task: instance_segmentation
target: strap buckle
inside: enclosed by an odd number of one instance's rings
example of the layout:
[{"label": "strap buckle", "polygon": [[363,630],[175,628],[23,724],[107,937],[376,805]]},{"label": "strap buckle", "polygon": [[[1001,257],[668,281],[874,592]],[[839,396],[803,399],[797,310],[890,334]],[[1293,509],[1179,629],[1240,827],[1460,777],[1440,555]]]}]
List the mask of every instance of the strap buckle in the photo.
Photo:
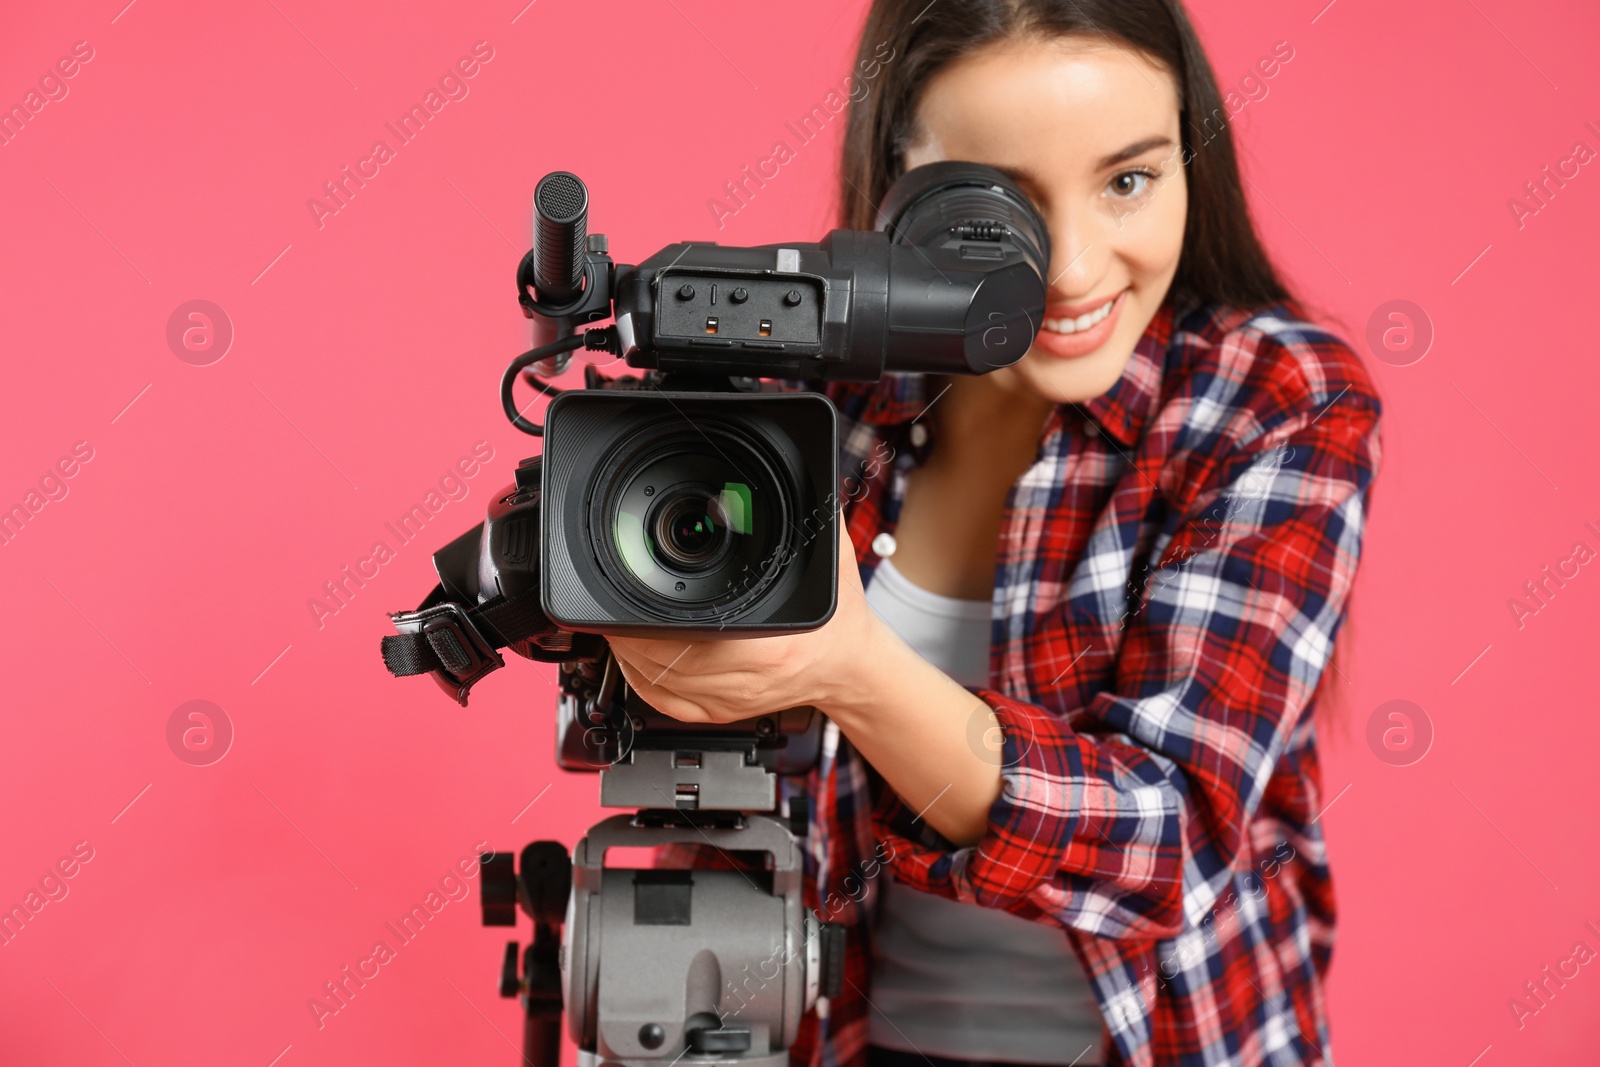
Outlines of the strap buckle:
[{"label": "strap buckle", "polygon": [[489,673],[504,666],[504,660],[473,623],[467,610],[459,603],[448,601],[411,611],[390,614],[390,618],[399,633],[418,635],[425,640],[440,663],[440,669],[429,671],[439,686],[462,706],[467,706],[467,696],[472,685]]}]

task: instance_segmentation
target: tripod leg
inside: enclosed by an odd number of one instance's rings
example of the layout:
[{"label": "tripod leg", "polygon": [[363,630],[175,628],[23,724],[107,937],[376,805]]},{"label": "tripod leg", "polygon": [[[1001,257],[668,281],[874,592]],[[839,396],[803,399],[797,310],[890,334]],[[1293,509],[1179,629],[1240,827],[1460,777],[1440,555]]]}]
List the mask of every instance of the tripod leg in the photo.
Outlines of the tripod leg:
[{"label": "tripod leg", "polygon": [[535,937],[526,954],[523,999],[525,1014],[522,1053],[525,1067],[559,1067],[563,1027],[563,1007],[559,961],[559,937],[553,927],[539,922],[535,928]]},{"label": "tripod leg", "polygon": [[525,1018],[522,1055],[525,1067],[560,1067],[560,1057],[562,1024],[559,1012],[553,1016],[537,1012],[531,1006]]}]

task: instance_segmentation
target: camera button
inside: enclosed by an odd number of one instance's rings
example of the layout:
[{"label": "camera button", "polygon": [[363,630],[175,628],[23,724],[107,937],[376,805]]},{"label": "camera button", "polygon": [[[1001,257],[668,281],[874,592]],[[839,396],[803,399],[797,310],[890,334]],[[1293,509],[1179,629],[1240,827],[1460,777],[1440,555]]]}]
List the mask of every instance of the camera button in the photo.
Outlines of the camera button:
[{"label": "camera button", "polygon": [[897,548],[896,540],[892,535],[886,532],[882,532],[875,536],[870,545],[873,552],[879,556],[885,558],[892,556]]}]

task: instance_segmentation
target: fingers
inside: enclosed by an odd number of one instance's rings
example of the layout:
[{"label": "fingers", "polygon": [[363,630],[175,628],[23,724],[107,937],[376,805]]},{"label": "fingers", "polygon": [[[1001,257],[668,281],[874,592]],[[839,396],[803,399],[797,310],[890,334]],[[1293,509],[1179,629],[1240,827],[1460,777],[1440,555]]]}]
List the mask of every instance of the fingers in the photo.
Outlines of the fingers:
[{"label": "fingers", "polygon": [[713,721],[709,713],[696,702],[673,693],[653,683],[640,671],[620,655],[617,658],[620,670],[631,688],[649,705],[662,713],[682,721],[704,723]]},{"label": "fingers", "polygon": [[[711,723],[725,721],[727,716],[718,714],[716,708],[720,686],[718,678],[680,669],[681,664],[689,660],[685,650],[694,647],[672,642],[641,642],[630,640],[620,649],[613,645],[619,667],[630,686],[645,702],[666,714],[683,721]],[[662,647],[651,651],[658,656],[662,650],[674,651],[675,659],[662,664],[650,656],[635,655],[634,650],[640,643]]]},{"label": "fingers", "polygon": [[614,644],[622,644],[639,656],[662,662],[669,662],[681,655],[688,649],[693,648],[695,643],[681,638],[608,637],[608,641]]},{"label": "fingers", "polygon": [[853,543],[848,532],[848,526],[842,513],[838,516],[839,540],[839,562],[841,572],[847,569],[853,572],[857,571],[858,563]]},{"label": "fingers", "polygon": [[638,655],[630,649],[613,646],[613,652],[624,674],[634,688],[638,689],[642,686],[657,687],[661,685],[669,669],[667,665],[658,663],[646,657]]},{"label": "fingers", "polygon": [[838,572],[838,583],[841,593],[848,597],[853,596],[864,595],[859,564],[853,542],[849,534],[848,525],[841,514],[838,522],[840,533]]},{"label": "fingers", "polygon": [[[766,713],[765,702],[747,695],[761,684],[759,677],[741,673],[706,675],[676,670],[671,667],[634,659],[627,650],[619,652],[614,648],[619,666],[626,680],[642,700],[666,714],[683,721],[709,723],[724,723]],[[776,707],[797,706],[798,702],[791,702]]]},{"label": "fingers", "polygon": [[669,670],[676,668],[687,671],[694,663],[694,644],[680,640],[662,640],[638,638],[609,637],[608,642],[619,659],[627,659],[653,680],[657,680]]}]

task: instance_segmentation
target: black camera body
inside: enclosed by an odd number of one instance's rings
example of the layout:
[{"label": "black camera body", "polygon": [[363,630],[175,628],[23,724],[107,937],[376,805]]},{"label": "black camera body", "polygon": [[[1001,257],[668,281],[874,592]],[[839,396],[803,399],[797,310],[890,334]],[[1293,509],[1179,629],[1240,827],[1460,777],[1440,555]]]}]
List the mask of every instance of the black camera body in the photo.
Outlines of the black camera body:
[{"label": "black camera body", "polygon": [[[546,440],[543,455],[524,462],[481,526],[435,554],[441,584],[417,610],[390,615],[400,633],[384,639],[385,662],[395,674],[429,673],[462,704],[472,683],[503,664],[497,649],[563,663],[605,656],[597,635],[748,637],[800,632],[824,625],[834,612],[840,537],[837,411],[813,383],[877,381],[891,373],[980,374],[1013,364],[1025,354],[1042,324],[1050,253],[1048,229],[1034,206],[1005,174],[981,164],[949,161],[914,168],[890,186],[873,231],[834,230],[819,241],[736,248],[695,241],[670,245],[636,265],[613,264],[604,235],[587,234],[588,189],[570,172],[549,173],[536,186],[534,243],[517,268],[517,299],[543,343],[513,361],[501,379],[501,405],[514,426]],[[549,385],[577,348],[609,352],[640,374],[607,380],[590,364],[579,391]],[[512,392],[520,380],[552,399],[542,426],[525,417]]]},{"label": "black camera body", "polygon": [[[543,610],[554,624],[570,630],[628,635],[757,636],[818,628],[832,615],[837,557],[837,429],[830,403],[819,394],[751,392],[748,379],[875,382],[888,372],[979,374],[1014,363],[1026,351],[1043,320],[1048,233],[1032,205],[996,170],[970,163],[940,163],[916,169],[890,189],[876,231],[834,230],[821,241],[742,248],[690,242],[670,245],[635,267],[615,266],[590,239],[580,262],[569,217],[588,203],[580,181],[560,171],[540,182],[535,209],[567,212],[544,225],[558,236],[536,243],[518,276],[524,310],[565,326],[615,316],[603,340],[632,367],[652,372],[654,390],[588,390],[556,396],[546,416],[540,531]],[[567,302],[556,309],[545,298],[552,291]]]}]

